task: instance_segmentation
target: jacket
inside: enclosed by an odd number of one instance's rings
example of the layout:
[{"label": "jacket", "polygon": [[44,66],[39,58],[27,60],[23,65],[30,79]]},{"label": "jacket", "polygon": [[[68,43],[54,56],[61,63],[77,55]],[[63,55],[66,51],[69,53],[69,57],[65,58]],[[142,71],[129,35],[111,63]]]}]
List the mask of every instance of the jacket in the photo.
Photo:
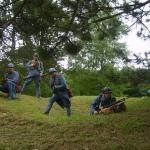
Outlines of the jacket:
[{"label": "jacket", "polygon": [[[61,74],[57,74],[54,76],[50,77],[50,90],[53,92],[51,93],[60,94],[58,95],[66,98],[69,100],[70,100],[70,99],[66,91],[66,87],[67,87],[66,81],[63,75]],[[54,85],[55,87],[55,93],[54,90]]]},{"label": "jacket", "polygon": [[91,104],[90,107],[90,114],[94,114],[92,113],[98,108],[100,107],[98,106],[107,106],[115,102],[116,102],[116,98],[113,96],[112,96],[109,98],[105,98],[104,94],[100,93],[102,94],[98,95],[98,98],[97,96]]},{"label": "jacket", "polygon": [[39,66],[30,67],[31,64],[33,60],[31,60],[26,64],[26,68],[28,68],[29,69],[28,74],[29,76],[38,75],[41,73],[45,72],[44,71],[43,63],[41,61],[37,61],[39,62]]},{"label": "jacket", "polygon": [[6,79],[4,80],[9,81],[10,81],[14,83],[16,83],[18,81],[19,75],[17,71],[11,71],[13,72],[8,72],[5,77]]}]

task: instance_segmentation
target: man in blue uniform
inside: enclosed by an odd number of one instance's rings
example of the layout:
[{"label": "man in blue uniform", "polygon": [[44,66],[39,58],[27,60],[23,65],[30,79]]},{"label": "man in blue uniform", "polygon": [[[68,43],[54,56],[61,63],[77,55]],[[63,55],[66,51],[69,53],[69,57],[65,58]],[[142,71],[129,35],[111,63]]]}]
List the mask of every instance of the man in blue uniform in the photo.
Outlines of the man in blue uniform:
[{"label": "man in blue uniform", "polygon": [[38,94],[38,98],[41,98],[40,82],[40,79],[43,74],[44,70],[43,64],[42,62],[38,60],[38,55],[36,52],[33,56],[33,60],[31,60],[26,64],[26,68],[28,68],[29,72],[28,70],[28,74],[27,78],[28,77],[25,82],[21,90],[21,93],[25,92],[24,91],[30,83],[34,80],[36,88],[37,94]]},{"label": "man in blue uniform", "polygon": [[91,103],[90,108],[90,112],[91,116],[93,114],[99,114],[100,109],[102,112],[103,112],[105,108],[103,110],[103,107],[105,107],[115,102],[116,102],[116,98],[110,94],[112,94],[112,92],[111,88],[106,86],[102,91],[103,92],[99,94],[101,95],[97,95],[99,96]]},{"label": "man in blue uniform", "polygon": [[58,102],[57,103],[60,107],[64,109],[65,107],[67,111],[67,115],[70,116],[71,116],[71,108],[70,108],[71,106],[70,99],[66,91],[66,87],[67,87],[66,81],[62,74],[57,74],[55,68],[50,68],[49,71],[50,76],[51,74],[50,81],[50,89],[53,94],[51,98],[50,99],[45,112],[44,114],[49,114],[50,111],[54,102]]},{"label": "man in blue uniform", "polygon": [[147,95],[149,98],[150,94],[150,90],[147,91]]},{"label": "man in blue uniform", "polygon": [[7,93],[8,93],[8,96],[7,100],[12,100],[16,98],[16,83],[18,80],[19,76],[18,72],[14,70],[14,64],[10,63],[8,65],[8,72],[5,76],[2,81],[2,85],[0,85],[0,91]]}]

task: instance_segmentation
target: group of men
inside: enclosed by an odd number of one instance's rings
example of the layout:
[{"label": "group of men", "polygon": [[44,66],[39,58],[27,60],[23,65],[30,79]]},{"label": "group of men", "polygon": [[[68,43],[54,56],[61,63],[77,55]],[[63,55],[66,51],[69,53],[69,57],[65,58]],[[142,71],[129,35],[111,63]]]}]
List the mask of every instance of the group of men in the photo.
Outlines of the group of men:
[{"label": "group of men", "polygon": [[[43,113],[45,114],[49,114],[50,111],[54,102],[58,102],[57,103],[61,108],[66,109],[68,117],[69,116],[71,116],[71,105],[70,98],[66,90],[67,87],[66,80],[62,74],[58,74],[55,68],[51,68],[49,69],[50,79],[50,89],[53,94],[50,98],[45,112]],[[38,97],[39,99],[43,98],[41,96],[40,83],[40,79],[43,74],[44,70],[43,63],[37,59],[39,57],[37,53],[36,52],[33,56],[33,60],[31,60],[26,64],[26,68],[28,68],[28,75],[24,84],[21,90],[20,94],[22,94],[30,83],[34,80]],[[15,99],[16,95],[16,82],[18,81],[19,77],[19,76],[18,72],[14,70],[14,64],[10,63],[8,65],[8,72],[5,76],[2,81],[2,85],[0,85],[0,91],[7,93],[8,93],[8,95],[7,100],[11,100]],[[93,115],[99,114],[99,113],[105,111],[104,106],[107,106],[111,104],[112,103],[116,102],[116,98],[110,94],[112,94],[112,91],[110,87],[105,87],[95,100],[91,103],[90,108],[90,114]]]},{"label": "group of men", "polygon": [[[66,108],[68,117],[69,116],[71,116],[71,107],[70,98],[66,91],[67,86],[66,81],[63,75],[61,74],[57,74],[55,68],[51,68],[49,69],[50,79],[50,90],[51,90],[53,94],[52,97],[51,96],[45,112],[43,113],[45,114],[49,114],[50,111],[54,102],[57,102],[60,107],[64,109],[65,108]],[[38,98],[41,99],[40,80],[43,75],[44,70],[43,63],[37,58],[39,57],[37,53],[36,52],[33,56],[33,60],[31,60],[27,63],[25,67],[28,68],[28,75],[24,84],[21,90],[20,94],[22,94],[30,83],[34,80],[37,94],[38,94]],[[7,67],[8,67],[8,73],[4,76],[2,80],[2,84],[0,86],[0,91],[4,92],[8,94],[7,100],[14,100],[16,97],[16,82],[17,82],[19,78],[19,74],[18,72],[14,70],[14,65],[13,63],[9,63]]]}]

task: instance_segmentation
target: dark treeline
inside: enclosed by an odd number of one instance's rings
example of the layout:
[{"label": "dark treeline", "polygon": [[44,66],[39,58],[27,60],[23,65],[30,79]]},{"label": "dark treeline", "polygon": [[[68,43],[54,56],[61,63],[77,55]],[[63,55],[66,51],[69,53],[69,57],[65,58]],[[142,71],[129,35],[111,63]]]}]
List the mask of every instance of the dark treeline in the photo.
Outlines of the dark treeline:
[{"label": "dark treeline", "polygon": [[65,75],[68,80],[68,84],[72,87],[74,95],[98,95],[105,86],[110,86],[113,90],[113,94],[116,96],[124,96],[137,97],[146,96],[146,91],[150,88],[149,81],[149,76],[150,70],[148,69],[143,69],[137,68],[139,69],[134,69],[130,67],[125,67],[120,70],[118,70],[115,68],[110,69],[103,71],[91,71],[83,69],[79,70],[66,70]]}]

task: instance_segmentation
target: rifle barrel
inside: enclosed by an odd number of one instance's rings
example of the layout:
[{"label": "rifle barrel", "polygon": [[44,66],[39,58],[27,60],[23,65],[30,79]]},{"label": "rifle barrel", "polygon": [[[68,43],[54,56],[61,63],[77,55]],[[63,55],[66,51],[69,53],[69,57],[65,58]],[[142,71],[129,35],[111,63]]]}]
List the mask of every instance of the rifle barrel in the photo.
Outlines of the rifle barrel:
[{"label": "rifle barrel", "polygon": [[128,98],[123,98],[107,106],[104,106],[104,108],[108,108],[114,105],[126,100]]},{"label": "rifle barrel", "polygon": [[[27,76],[23,77],[24,80],[32,77],[41,76],[39,75],[33,75],[31,76]],[[47,74],[44,74],[40,77],[44,76],[49,75],[48,72]]]}]

